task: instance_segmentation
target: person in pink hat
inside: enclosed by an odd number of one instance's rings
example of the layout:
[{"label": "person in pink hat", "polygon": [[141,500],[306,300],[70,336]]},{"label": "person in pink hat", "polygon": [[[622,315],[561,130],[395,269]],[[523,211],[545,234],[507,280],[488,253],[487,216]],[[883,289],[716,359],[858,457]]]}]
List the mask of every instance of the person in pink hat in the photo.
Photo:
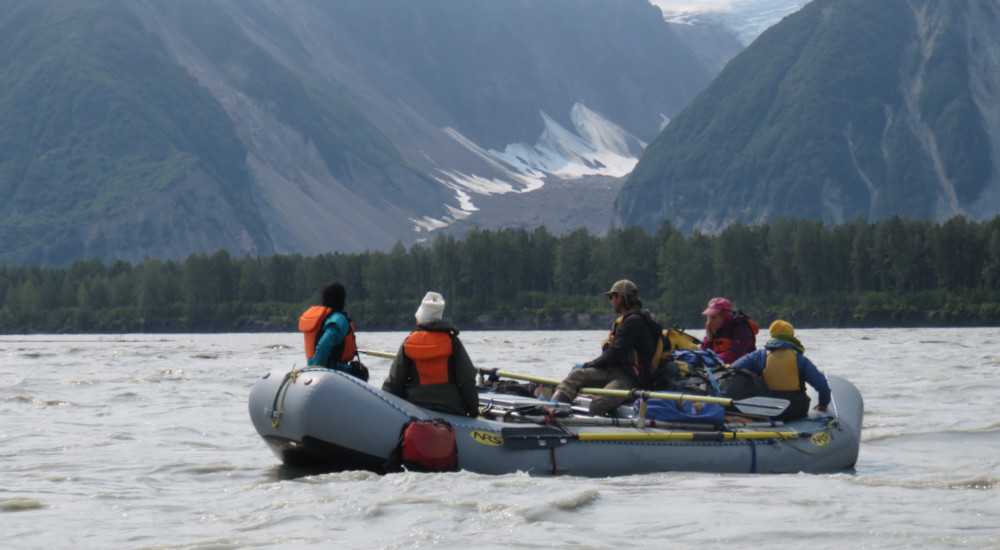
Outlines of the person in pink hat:
[{"label": "person in pink hat", "polygon": [[712,349],[728,365],[750,352],[755,350],[755,336],[759,330],[759,326],[742,311],[734,311],[731,301],[725,298],[719,297],[709,301],[708,306],[701,314],[707,316],[706,325],[706,334],[701,344],[701,349]]}]

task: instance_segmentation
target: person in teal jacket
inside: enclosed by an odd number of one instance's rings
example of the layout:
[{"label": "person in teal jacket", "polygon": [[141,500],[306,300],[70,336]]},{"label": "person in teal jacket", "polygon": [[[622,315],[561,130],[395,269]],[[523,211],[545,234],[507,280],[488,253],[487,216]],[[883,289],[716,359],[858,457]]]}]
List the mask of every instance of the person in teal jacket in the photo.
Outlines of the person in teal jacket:
[{"label": "person in teal jacket", "polygon": [[[307,351],[308,365],[325,367],[348,372],[363,379],[367,379],[367,372],[355,372],[356,368],[351,363],[357,353],[354,325],[344,312],[346,292],[341,283],[333,282],[326,285],[322,292],[322,308],[311,308],[310,311],[318,311],[317,315],[326,315],[316,334],[306,338],[307,348],[312,341],[315,346],[312,357]],[[362,371],[367,370],[358,365],[357,370]]]},{"label": "person in teal jacket", "polygon": [[810,400],[805,387],[807,383],[817,391],[819,399],[816,409],[826,412],[831,400],[831,391],[825,375],[804,355],[804,346],[794,335],[794,327],[786,321],[778,320],[772,323],[770,327],[771,338],[763,349],[752,352],[734,362],[730,368],[737,369],[741,368],[762,376],[773,396],[790,400],[789,407],[780,415],[774,418],[781,420],[794,420],[808,415]]}]

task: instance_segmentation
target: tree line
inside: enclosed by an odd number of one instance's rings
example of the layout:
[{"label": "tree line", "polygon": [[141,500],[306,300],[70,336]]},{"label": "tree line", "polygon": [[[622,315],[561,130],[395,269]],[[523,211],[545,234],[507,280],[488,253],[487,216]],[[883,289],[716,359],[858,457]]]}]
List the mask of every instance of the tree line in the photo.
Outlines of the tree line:
[{"label": "tree line", "polygon": [[298,315],[310,304],[318,303],[323,284],[339,280],[348,290],[347,310],[361,330],[408,329],[419,301],[428,289],[442,293],[447,301],[446,318],[465,328],[583,328],[572,321],[591,313],[605,327],[611,312],[602,294],[617,279],[628,278],[635,282],[645,303],[666,325],[701,325],[700,312],[711,297],[726,296],[763,325],[778,317],[809,326],[1000,324],[1000,217],[978,223],[959,216],[943,223],[895,217],[880,222],[854,221],[830,227],[813,220],[784,218],[761,225],[733,225],[716,235],[682,233],[666,221],[654,235],[638,227],[611,230],[599,237],[581,229],[558,237],[543,227],[535,229],[472,230],[462,238],[442,234],[431,242],[353,254],[331,253],[308,257],[297,254],[235,258],[225,251],[189,255],[184,261],[148,259],[135,264],[119,261],[109,265],[97,260],[77,261],[66,267],[0,264],[0,329],[1,333],[60,332],[296,331]]}]

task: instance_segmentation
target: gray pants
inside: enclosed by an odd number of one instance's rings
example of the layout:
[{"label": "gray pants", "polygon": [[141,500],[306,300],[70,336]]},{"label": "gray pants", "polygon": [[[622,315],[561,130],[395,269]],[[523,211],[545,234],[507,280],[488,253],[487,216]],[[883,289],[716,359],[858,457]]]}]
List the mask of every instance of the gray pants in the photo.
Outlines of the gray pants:
[{"label": "gray pants", "polygon": [[[624,390],[630,390],[638,387],[634,379],[618,368],[605,369],[599,368],[581,368],[572,370],[562,382],[556,387],[556,393],[570,402],[575,398],[580,388],[585,387]],[[603,396],[596,396],[590,403],[589,412],[593,415],[602,415],[614,409],[626,401],[627,397]],[[558,396],[554,394],[554,398]]]}]

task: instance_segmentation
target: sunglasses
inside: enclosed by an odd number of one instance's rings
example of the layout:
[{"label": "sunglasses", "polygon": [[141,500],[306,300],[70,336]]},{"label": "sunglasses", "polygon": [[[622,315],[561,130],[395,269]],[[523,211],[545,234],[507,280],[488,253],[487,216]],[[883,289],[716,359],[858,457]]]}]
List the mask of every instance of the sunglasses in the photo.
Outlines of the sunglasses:
[{"label": "sunglasses", "polygon": [[617,293],[611,293],[609,294],[608,295],[609,301],[621,295]]}]

